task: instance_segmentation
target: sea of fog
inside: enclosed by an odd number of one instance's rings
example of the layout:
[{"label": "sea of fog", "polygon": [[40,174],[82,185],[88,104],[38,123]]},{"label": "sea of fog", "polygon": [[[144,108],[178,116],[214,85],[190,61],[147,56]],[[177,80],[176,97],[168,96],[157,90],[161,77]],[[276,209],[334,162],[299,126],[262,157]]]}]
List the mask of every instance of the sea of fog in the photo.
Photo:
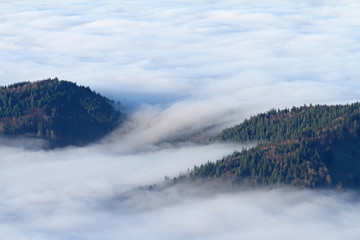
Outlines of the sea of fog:
[{"label": "sea of fog", "polygon": [[165,176],[173,177],[196,165],[209,161],[214,161],[247,145],[219,144],[204,145],[174,141],[198,132],[211,134],[238,123],[252,115],[273,108],[300,106],[304,104],[342,104],[358,101],[360,94],[360,30],[360,2],[355,0],[284,0],[264,1],[242,0],[169,0],[147,1],[74,0],[50,1],[1,0],[0,8],[0,85],[57,77],[90,87],[105,96],[120,102],[128,117],[123,126],[99,143],[80,148],[72,147],[47,151],[41,150],[44,142],[24,139],[0,139],[0,240],[100,240],[137,239],[309,239],[346,240],[359,239],[360,205],[357,193],[295,189],[290,188],[242,190],[230,192],[185,185],[174,187],[161,191],[137,191],[137,187],[162,181]]},{"label": "sea of fog", "polygon": [[127,136],[114,134],[100,143],[85,147],[72,147],[47,151],[41,150],[42,142],[23,139],[10,141],[0,147],[0,235],[2,239],[23,240],[91,240],[104,239],[108,240],[127,239],[286,239],[358,239],[360,235],[358,228],[360,205],[360,200],[357,193],[328,190],[312,190],[288,188],[262,189],[239,189],[231,191],[190,184],[178,185],[161,190],[144,190],[138,187],[163,181],[165,176],[173,177],[196,165],[218,159],[227,154],[247,146],[228,144],[201,145],[186,143],[166,144],[126,145]]}]

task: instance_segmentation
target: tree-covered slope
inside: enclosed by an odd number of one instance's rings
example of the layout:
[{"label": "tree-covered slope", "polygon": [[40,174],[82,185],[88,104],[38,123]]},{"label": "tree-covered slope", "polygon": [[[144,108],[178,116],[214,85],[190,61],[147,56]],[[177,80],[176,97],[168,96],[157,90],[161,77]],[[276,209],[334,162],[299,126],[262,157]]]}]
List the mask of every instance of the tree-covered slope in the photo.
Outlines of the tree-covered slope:
[{"label": "tree-covered slope", "polygon": [[51,147],[65,146],[70,145],[82,145],[96,140],[104,136],[113,130],[120,122],[122,118],[122,114],[115,109],[112,102],[108,99],[95,92],[91,91],[88,87],[78,86],[74,83],[66,81],[60,81],[57,79],[42,80],[44,81],[18,83],[6,86],[0,88],[0,134],[4,136],[25,136],[41,138],[49,141]]},{"label": "tree-covered slope", "polygon": [[237,142],[252,141],[283,141],[291,139],[316,139],[331,142],[352,138],[356,138],[360,133],[360,103],[356,103],[349,105],[341,105],[331,106],[321,105],[311,106],[293,107],[291,110],[287,109],[281,111],[272,109],[266,113],[259,114],[250,118],[242,123],[231,128],[225,129],[216,139],[224,141],[233,141]]},{"label": "tree-covered slope", "polygon": [[272,110],[268,112],[254,116],[240,124],[225,130],[215,138],[216,140],[237,142],[258,141],[259,143],[256,147],[229,155],[214,163],[210,162],[194,168],[189,174],[190,179],[224,180],[232,182],[247,182],[251,185],[270,185],[275,183],[314,187],[332,185],[351,187],[360,187],[360,154],[358,149],[360,136],[360,103],[350,105],[293,107],[291,110],[287,109],[281,111]]}]

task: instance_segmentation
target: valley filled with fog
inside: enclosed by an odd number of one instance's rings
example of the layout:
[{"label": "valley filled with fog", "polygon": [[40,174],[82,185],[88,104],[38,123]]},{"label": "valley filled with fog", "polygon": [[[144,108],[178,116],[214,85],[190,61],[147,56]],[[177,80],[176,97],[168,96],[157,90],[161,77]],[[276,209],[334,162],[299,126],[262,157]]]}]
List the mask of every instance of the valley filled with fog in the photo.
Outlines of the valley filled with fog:
[{"label": "valley filled with fog", "polygon": [[115,143],[104,143],[81,148],[69,148],[50,151],[37,150],[31,147],[31,143],[27,143],[28,149],[18,147],[4,146],[0,148],[1,158],[0,182],[1,236],[7,239],[117,239],[121,238],[136,239],[236,239],[240,236],[244,239],[284,239],[290,237],[294,239],[340,239],[345,236],[349,239],[357,239],[359,235],[357,223],[359,219],[360,201],[358,194],[331,190],[311,190],[287,188],[263,189],[241,189],[230,191],[198,185],[178,185],[162,190],[140,190],[139,186],[161,182],[165,176],[176,176],[182,171],[210,160],[218,159],[241,146],[215,144],[202,146],[189,144],[179,145],[154,146],[141,150],[125,149],[117,148]]},{"label": "valley filled with fog", "polygon": [[202,163],[213,161],[249,145],[216,143],[205,145],[178,139],[200,132],[207,136],[217,133],[222,129],[239,123],[252,115],[274,108],[281,108],[311,104],[343,104],[358,101],[360,95],[359,42],[360,4],[351,0],[339,1],[239,1],[161,1],[99,1],[69,0],[58,2],[42,0],[35,3],[20,0],[0,2],[0,85],[23,81],[33,81],[51,77],[72,81],[90,88],[111,99],[121,102],[120,110],[126,112],[127,120],[115,131],[100,142],[84,147],[69,147],[46,151],[42,149],[44,142],[31,139],[0,139],[0,235],[2,239],[20,240],[173,239],[359,239],[360,202],[358,193],[332,190],[311,190],[290,188],[221,190],[199,186],[183,185],[169,188],[162,191],[140,191],[137,187],[162,182],[165,176],[174,177]]},{"label": "valley filled with fog", "polygon": [[333,239],[357,239],[359,235],[357,224],[359,220],[360,202],[358,194],[331,190],[312,190],[285,188],[265,189],[248,189],[229,191],[198,185],[179,185],[161,190],[139,190],[138,187],[145,184],[159,183],[166,176],[177,176],[180,170],[186,171],[188,167],[221,157],[234,150],[237,146],[219,144],[203,146],[192,145],[159,147],[137,152],[119,150],[104,143],[82,148],[72,148],[50,151],[46,151],[13,147],[1,147],[0,193],[0,208],[1,212],[0,229],[1,236],[6,239],[116,239],[238,239],[240,235],[242,239],[284,239],[290,237],[294,239],[316,239],[320,238]]}]

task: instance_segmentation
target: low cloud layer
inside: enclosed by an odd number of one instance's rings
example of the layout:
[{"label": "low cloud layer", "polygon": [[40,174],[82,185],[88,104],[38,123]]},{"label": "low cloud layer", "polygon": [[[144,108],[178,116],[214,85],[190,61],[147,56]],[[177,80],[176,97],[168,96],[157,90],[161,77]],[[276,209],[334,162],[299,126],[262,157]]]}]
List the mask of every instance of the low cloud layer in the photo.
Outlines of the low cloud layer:
[{"label": "low cloud layer", "polygon": [[[336,2],[328,0],[315,4],[311,1],[300,3],[296,1],[280,1],[268,3],[255,3],[251,1],[202,1],[194,3],[170,2],[124,1],[86,1],[65,1],[45,4],[40,2],[25,5],[23,1],[7,2],[1,3],[1,17],[0,32],[3,36],[0,43],[2,54],[1,63],[3,67],[1,74],[2,84],[8,84],[16,81],[35,80],[56,76],[104,91],[144,93],[151,92],[166,96],[181,95],[186,92],[192,96],[241,92],[241,90],[249,90],[254,98],[257,94],[256,87],[288,84],[288,90],[296,91],[296,86],[308,83],[328,89],[342,87],[349,91],[358,83],[359,72],[357,68],[359,45],[356,29],[359,12],[358,3],[354,1]],[[334,98],[322,91],[317,99],[309,95],[304,101],[322,101]]]},{"label": "low cloud layer", "polygon": [[[137,211],[131,213],[129,220],[136,216],[140,217],[135,220],[136,224],[125,225],[123,233],[126,237],[138,239],[142,237],[151,236],[150,238],[161,239],[259,239],[340,239],[344,238],[355,239],[359,237],[356,221],[359,219],[356,213],[360,206],[357,199],[351,194],[338,193],[329,191],[319,192],[304,190],[284,189],[243,191],[234,193],[226,193],[208,196],[204,198],[198,196],[194,198],[186,195],[183,190],[173,190],[166,193],[151,193],[158,196],[146,196],[151,200],[144,205],[155,204],[155,208],[145,211]],[[131,207],[136,208],[145,204],[139,198],[138,201],[132,201]],[[169,198],[174,204],[168,204]],[[126,218],[126,214],[122,215]]]},{"label": "low cloud layer", "polygon": [[210,191],[190,186],[177,187],[158,192],[133,192],[136,187],[161,181],[166,175],[171,177],[209,160],[213,161],[244,146],[215,144],[204,146],[166,142],[211,126],[216,130],[241,122],[246,117],[273,108],[291,107],[306,104],[337,104],[357,101],[360,91],[359,51],[360,47],[358,26],[360,13],[359,2],[350,0],[296,1],[201,0],[197,1],[99,1],[91,0],[39,1],[33,2],[17,0],[0,2],[0,85],[56,77],[88,86],[112,99],[121,101],[129,116],[124,125],[101,143],[83,148],[68,148],[51,151],[40,151],[43,142],[0,138],[0,237],[14,240],[187,239],[359,239],[358,223],[360,206],[357,194],[327,191],[313,191],[289,189],[251,190],[224,193]]},{"label": "low cloud layer", "polygon": [[[125,220],[125,224],[130,224],[121,211],[116,214],[118,202],[117,196],[145,184],[150,184],[162,181],[165,175],[176,176],[189,167],[203,163],[211,159],[216,159],[240,147],[231,145],[187,146],[180,146],[164,148],[155,147],[150,150],[134,153],[124,152],[119,148],[99,144],[84,148],[70,148],[51,151],[27,150],[16,147],[1,147],[0,172],[0,181],[4,184],[0,185],[0,235],[7,239],[94,239],[98,238],[115,239],[123,236],[122,231],[127,229],[121,222]],[[141,205],[139,201],[139,206],[134,205],[130,207],[135,209]],[[126,218],[134,218],[126,214]]]},{"label": "low cloud layer", "polygon": [[[2,187],[0,196],[1,204],[0,234],[3,238],[16,240],[45,239],[50,240],[67,239],[117,239],[121,238],[132,239],[214,239],[272,239],[356,239],[360,237],[358,226],[360,206],[358,196],[351,193],[286,189],[260,190],[247,190],[225,193],[218,193],[191,186],[182,186],[170,188],[165,191],[146,191],[122,192],[120,179],[131,175],[120,170],[117,176],[107,169],[106,177],[95,174],[78,182],[85,171],[92,171],[91,163],[86,169],[65,171],[58,163],[44,163],[31,168],[38,168],[42,165],[45,170],[50,164],[57,169],[56,177],[48,173],[38,172],[36,176],[27,175],[28,171],[14,170],[21,174],[16,175],[12,171],[12,189]],[[112,178],[110,186],[100,181]],[[26,177],[26,182],[19,188],[19,181],[24,181]],[[71,167],[77,164],[68,163]],[[102,171],[104,166],[97,170]]]},{"label": "low cloud layer", "polygon": [[152,191],[137,189],[142,185],[162,182],[165,175],[172,177],[186,171],[189,167],[217,159],[235,150],[240,150],[242,146],[216,144],[203,146],[189,145],[155,145],[140,149],[123,148],[113,143],[103,143],[81,148],[68,148],[50,151],[7,146],[0,146],[0,182],[4,183],[0,187],[0,234],[4,239],[25,240],[89,240],[104,239],[113,240],[121,238],[132,239],[223,239],[286,239],[290,238],[295,239],[356,239],[360,237],[358,226],[360,205],[358,193],[324,190],[314,191],[288,188],[270,189],[241,189],[233,191],[198,185],[177,185],[168,189]]},{"label": "low cloud layer", "polygon": [[[113,99],[122,101],[124,107],[140,110],[146,109],[145,114],[160,114],[156,118],[168,128],[173,123],[171,134],[193,127],[207,127],[215,122],[224,126],[230,126],[253,114],[275,108],[289,107],[312,103],[331,104],[354,102],[358,100],[360,86],[358,80],[360,76],[358,54],[360,47],[357,27],[360,5],[355,1],[287,1],[257,2],[244,0],[240,1],[159,1],[155,3],[146,1],[67,1],[55,2],[39,1],[31,3],[19,0],[0,3],[0,40],[1,60],[0,78],[2,86],[19,81],[32,81],[55,76],[87,86]],[[158,133],[160,139],[168,136]],[[151,125],[156,123],[146,122]]]}]

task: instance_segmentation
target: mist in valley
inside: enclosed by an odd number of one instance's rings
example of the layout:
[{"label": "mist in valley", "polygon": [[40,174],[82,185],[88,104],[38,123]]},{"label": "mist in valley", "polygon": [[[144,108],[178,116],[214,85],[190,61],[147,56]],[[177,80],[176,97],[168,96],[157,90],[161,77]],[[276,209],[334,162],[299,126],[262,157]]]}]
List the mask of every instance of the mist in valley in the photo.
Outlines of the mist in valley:
[{"label": "mist in valley", "polygon": [[173,178],[197,165],[216,160],[250,145],[246,144],[217,143],[205,144],[188,137],[199,134],[206,138],[255,114],[274,108],[281,108],[311,104],[343,104],[357,101],[360,94],[359,39],[360,6],[357,1],[250,1],[245,0],[199,1],[97,1],[69,0],[58,2],[42,0],[35,3],[18,0],[0,2],[0,70],[1,86],[21,81],[33,81],[55,76],[87,86],[107,97],[121,102],[121,109],[127,113],[127,120],[111,134],[99,142],[88,146],[45,150],[46,142],[32,139],[0,138],[0,236],[4,239],[20,240],[147,239],[359,239],[360,235],[358,228],[360,204],[358,193],[332,190],[313,190],[289,188],[246,189],[226,190],[204,185],[181,184],[160,190],[149,191],[138,187],[153,184],[161,184],[165,176]]},{"label": "mist in valley", "polygon": [[140,151],[132,152],[128,149],[123,151],[103,143],[85,147],[47,151],[6,146],[1,146],[0,195],[1,222],[0,233],[4,239],[115,239],[121,238],[134,239],[238,239],[240,235],[242,239],[284,239],[290,237],[294,239],[316,239],[320,238],[333,239],[357,239],[359,235],[358,227],[360,204],[358,193],[329,190],[311,190],[290,188],[244,189],[239,188],[235,190],[218,188],[203,184],[178,184],[170,187],[153,190],[138,188],[147,184],[161,184],[165,176],[175,177],[182,171],[210,160],[215,160],[241,147],[227,144],[168,146],[164,147],[154,146]]}]

